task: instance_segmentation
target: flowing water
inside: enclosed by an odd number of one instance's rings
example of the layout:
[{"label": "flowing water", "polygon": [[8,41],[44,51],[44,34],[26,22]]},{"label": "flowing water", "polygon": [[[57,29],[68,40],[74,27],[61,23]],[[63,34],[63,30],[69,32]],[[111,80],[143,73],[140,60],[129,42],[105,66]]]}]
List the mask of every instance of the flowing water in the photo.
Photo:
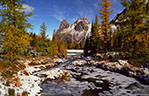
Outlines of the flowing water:
[{"label": "flowing water", "polygon": [[[43,88],[42,96],[108,96],[106,95],[115,96],[137,96],[135,95],[144,96],[149,96],[149,85],[144,85],[140,83],[140,82],[133,78],[125,76],[121,74],[104,70],[96,67],[94,66],[85,65],[83,66],[75,66],[70,63],[77,60],[80,60],[76,58],[72,59],[70,59],[67,61],[63,63],[62,63],[56,67],[55,68],[58,68],[66,70],[70,73],[71,73],[72,77],[69,81],[56,80],[50,81],[46,80],[43,82],[41,84],[42,90]],[[90,61],[87,59],[82,59],[85,60]],[[39,73],[35,73],[38,74],[39,76]],[[50,70],[52,70],[51,69],[47,69]]]}]

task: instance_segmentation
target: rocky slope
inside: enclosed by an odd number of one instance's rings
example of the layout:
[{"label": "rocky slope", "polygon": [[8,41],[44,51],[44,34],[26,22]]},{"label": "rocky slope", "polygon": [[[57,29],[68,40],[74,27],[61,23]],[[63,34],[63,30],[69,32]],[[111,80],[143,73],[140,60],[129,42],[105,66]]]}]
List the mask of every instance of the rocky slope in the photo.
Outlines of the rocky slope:
[{"label": "rocky slope", "polygon": [[64,33],[65,39],[68,43],[74,42],[77,43],[85,42],[86,38],[90,36],[91,26],[91,25],[88,20],[87,18],[81,18],[77,20],[71,25],[70,26],[66,20],[64,20],[62,21],[59,28],[56,33],[57,37],[57,39],[61,41],[61,37]]}]

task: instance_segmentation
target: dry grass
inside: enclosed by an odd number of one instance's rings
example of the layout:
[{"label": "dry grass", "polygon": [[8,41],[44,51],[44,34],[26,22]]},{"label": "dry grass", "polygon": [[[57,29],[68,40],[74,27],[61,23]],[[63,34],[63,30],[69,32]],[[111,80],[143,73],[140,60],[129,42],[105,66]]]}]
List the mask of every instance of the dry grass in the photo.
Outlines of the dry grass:
[{"label": "dry grass", "polygon": [[0,63],[0,70],[2,74],[0,75],[2,75],[4,79],[11,79],[13,75],[14,74],[15,74],[20,70],[24,69],[26,67],[24,65],[16,61],[17,62],[12,62],[5,60],[1,60]]}]

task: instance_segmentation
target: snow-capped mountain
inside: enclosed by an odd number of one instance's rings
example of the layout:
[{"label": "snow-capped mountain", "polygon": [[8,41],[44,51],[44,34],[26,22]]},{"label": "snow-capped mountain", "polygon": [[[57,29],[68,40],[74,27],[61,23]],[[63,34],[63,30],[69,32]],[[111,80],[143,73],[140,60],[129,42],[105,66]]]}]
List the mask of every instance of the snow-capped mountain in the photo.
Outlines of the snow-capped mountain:
[{"label": "snow-capped mountain", "polygon": [[64,33],[65,42],[66,41],[69,43],[73,42],[74,43],[78,43],[85,42],[86,38],[88,38],[90,35],[91,29],[91,25],[88,20],[87,18],[81,18],[77,20],[71,25],[70,26],[66,20],[64,20],[62,21],[59,28],[56,33],[57,39],[61,41],[61,38]]}]

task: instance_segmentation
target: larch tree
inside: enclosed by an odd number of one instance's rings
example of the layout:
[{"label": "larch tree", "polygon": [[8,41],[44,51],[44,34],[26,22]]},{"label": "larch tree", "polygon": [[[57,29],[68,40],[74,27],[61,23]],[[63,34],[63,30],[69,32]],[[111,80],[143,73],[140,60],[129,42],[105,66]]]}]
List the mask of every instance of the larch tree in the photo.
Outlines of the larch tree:
[{"label": "larch tree", "polygon": [[4,56],[10,59],[11,60],[13,60],[23,54],[23,52],[26,46],[29,45],[29,35],[26,31],[27,28],[31,28],[31,24],[27,22],[27,17],[29,17],[33,14],[29,13],[31,14],[26,14],[24,10],[25,10],[22,5],[25,2],[22,0],[0,0],[0,4],[2,7],[2,9],[0,11],[0,17],[1,15],[4,19],[4,23],[3,25],[4,29],[3,29],[5,33],[5,41],[3,49],[3,51],[7,52],[8,53]]},{"label": "larch tree", "polygon": [[126,8],[126,13],[121,16],[119,22],[121,28],[121,32],[123,35],[123,41],[122,48],[124,49],[132,56],[136,54],[140,55],[140,51],[141,52],[148,50],[149,50],[149,43],[146,39],[145,36],[146,38],[145,34],[147,34],[149,29],[149,26],[148,28],[144,26],[148,25],[147,18],[147,13],[146,4],[146,0],[120,0],[122,1],[122,5]]},{"label": "larch tree", "polygon": [[60,51],[60,56],[64,57],[66,54],[67,49],[65,44],[64,37],[64,33],[61,38]]},{"label": "larch tree", "polygon": [[52,42],[53,40],[53,49],[52,47],[53,51],[52,54],[53,52],[53,56],[58,55],[58,43],[56,35],[56,33],[54,31]]},{"label": "larch tree", "polygon": [[110,8],[112,4],[112,2],[111,4],[112,0],[100,0],[99,6],[100,5],[101,6],[101,10],[98,10],[98,11],[100,15],[101,21],[102,19],[101,25],[102,35],[101,35],[103,39],[103,48],[105,55],[107,51],[107,45],[108,47],[107,43],[109,39],[109,34],[108,34],[110,30],[110,28],[109,23],[110,25],[109,17],[112,12],[110,9]]}]

